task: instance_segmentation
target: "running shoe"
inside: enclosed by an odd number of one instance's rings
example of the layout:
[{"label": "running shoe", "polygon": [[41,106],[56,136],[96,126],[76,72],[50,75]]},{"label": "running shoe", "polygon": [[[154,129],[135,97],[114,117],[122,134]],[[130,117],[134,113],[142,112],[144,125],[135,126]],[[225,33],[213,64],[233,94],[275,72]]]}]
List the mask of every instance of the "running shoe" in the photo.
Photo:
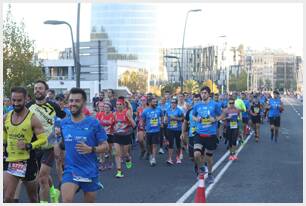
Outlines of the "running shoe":
[{"label": "running shoe", "polygon": [[117,171],[117,173],[115,177],[117,178],[121,178],[125,176],[122,174],[122,171]]},{"label": "running shoe", "polygon": [[50,188],[50,199],[51,203],[59,203],[60,195],[60,190],[56,189],[55,187],[52,191]]},{"label": "running shoe", "polygon": [[234,158],[233,155],[230,155],[228,159],[229,160],[231,161],[235,159]]},{"label": "running shoe", "polygon": [[151,158],[151,163],[150,163],[153,168],[156,164],[156,159],[155,158]]},{"label": "running shoe", "polygon": [[235,155],[231,156],[233,157],[233,160],[238,160],[238,157]]},{"label": "running shoe", "polygon": [[256,143],[260,142],[259,141],[259,138],[255,138]]},{"label": "running shoe", "polygon": [[163,148],[160,148],[159,150],[159,154],[164,154],[164,152]]},{"label": "running shoe", "polygon": [[208,174],[207,181],[208,184],[210,184],[214,183],[214,176],[212,174]]},{"label": "running shoe", "polygon": [[132,167],[132,162],[131,161],[127,161],[126,164],[127,169],[131,169]]},{"label": "running shoe", "polygon": [[182,162],[180,158],[177,158],[176,160],[176,164],[181,164]]},{"label": "running shoe", "polygon": [[172,160],[167,160],[166,164],[167,163],[169,165],[173,165],[174,164]]}]

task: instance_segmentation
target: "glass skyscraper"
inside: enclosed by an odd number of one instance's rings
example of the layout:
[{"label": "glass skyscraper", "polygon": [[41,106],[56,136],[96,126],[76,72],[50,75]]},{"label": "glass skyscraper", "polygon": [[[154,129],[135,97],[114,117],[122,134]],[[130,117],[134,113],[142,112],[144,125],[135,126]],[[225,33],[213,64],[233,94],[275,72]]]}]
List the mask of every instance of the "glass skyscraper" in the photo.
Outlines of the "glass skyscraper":
[{"label": "glass skyscraper", "polygon": [[91,40],[104,40],[108,41],[108,55],[110,59],[133,60],[145,63],[147,65],[152,69],[152,67],[157,68],[158,62],[158,48],[156,34],[157,29],[156,20],[156,7],[152,4],[130,3],[92,3],[91,20]]}]

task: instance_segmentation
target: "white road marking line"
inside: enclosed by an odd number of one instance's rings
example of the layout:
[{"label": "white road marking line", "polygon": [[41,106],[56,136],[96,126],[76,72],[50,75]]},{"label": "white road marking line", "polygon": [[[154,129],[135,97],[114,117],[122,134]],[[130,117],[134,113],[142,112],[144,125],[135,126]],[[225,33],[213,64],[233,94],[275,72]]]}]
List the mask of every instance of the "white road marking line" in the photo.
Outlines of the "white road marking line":
[{"label": "white road marking line", "polygon": [[[226,171],[233,162],[234,161],[229,161],[222,169],[218,174],[216,178],[215,179],[214,183],[209,185],[209,186],[206,191],[206,198],[207,198],[210,192],[213,188],[218,182],[222,177]],[[237,151],[236,155],[238,156],[238,155],[242,149],[244,147],[240,147]],[[250,134],[246,140],[246,144],[248,142],[251,137],[251,136]]]},{"label": "white road marking line", "polygon": [[[184,193],[182,197],[178,200],[177,199],[176,203],[184,203],[193,193],[197,188],[198,186],[198,180],[188,191]],[[214,172],[219,166],[227,157],[229,155],[229,151],[227,151],[218,161],[213,167],[212,172]],[[252,136],[254,132],[251,132],[250,134],[245,141],[244,145],[240,147],[239,148],[237,151],[237,156],[241,150],[251,137]],[[207,178],[207,174],[205,174],[204,178]]]}]

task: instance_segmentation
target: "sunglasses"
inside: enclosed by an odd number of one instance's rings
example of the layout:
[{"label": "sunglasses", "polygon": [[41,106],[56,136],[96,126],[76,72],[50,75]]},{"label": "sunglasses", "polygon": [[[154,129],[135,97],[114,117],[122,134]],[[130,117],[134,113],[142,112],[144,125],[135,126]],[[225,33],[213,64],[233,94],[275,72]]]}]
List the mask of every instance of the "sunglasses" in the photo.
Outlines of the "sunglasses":
[{"label": "sunglasses", "polygon": [[229,102],[229,104],[234,104],[234,102]]},{"label": "sunglasses", "polygon": [[172,104],[176,104],[176,102],[171,102]]}]

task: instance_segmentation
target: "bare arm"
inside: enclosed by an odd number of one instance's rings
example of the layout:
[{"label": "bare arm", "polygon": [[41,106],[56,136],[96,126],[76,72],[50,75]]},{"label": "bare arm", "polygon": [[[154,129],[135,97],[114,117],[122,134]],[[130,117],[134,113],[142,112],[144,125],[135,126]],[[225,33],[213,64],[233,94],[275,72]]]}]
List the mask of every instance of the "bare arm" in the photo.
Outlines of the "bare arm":
[{"label": "bare arm", "polygon": [[133,129],[136,125],[136,124],[131,115],[128,111],[126,114],[126,115],[128,119],[132,125]]}]

